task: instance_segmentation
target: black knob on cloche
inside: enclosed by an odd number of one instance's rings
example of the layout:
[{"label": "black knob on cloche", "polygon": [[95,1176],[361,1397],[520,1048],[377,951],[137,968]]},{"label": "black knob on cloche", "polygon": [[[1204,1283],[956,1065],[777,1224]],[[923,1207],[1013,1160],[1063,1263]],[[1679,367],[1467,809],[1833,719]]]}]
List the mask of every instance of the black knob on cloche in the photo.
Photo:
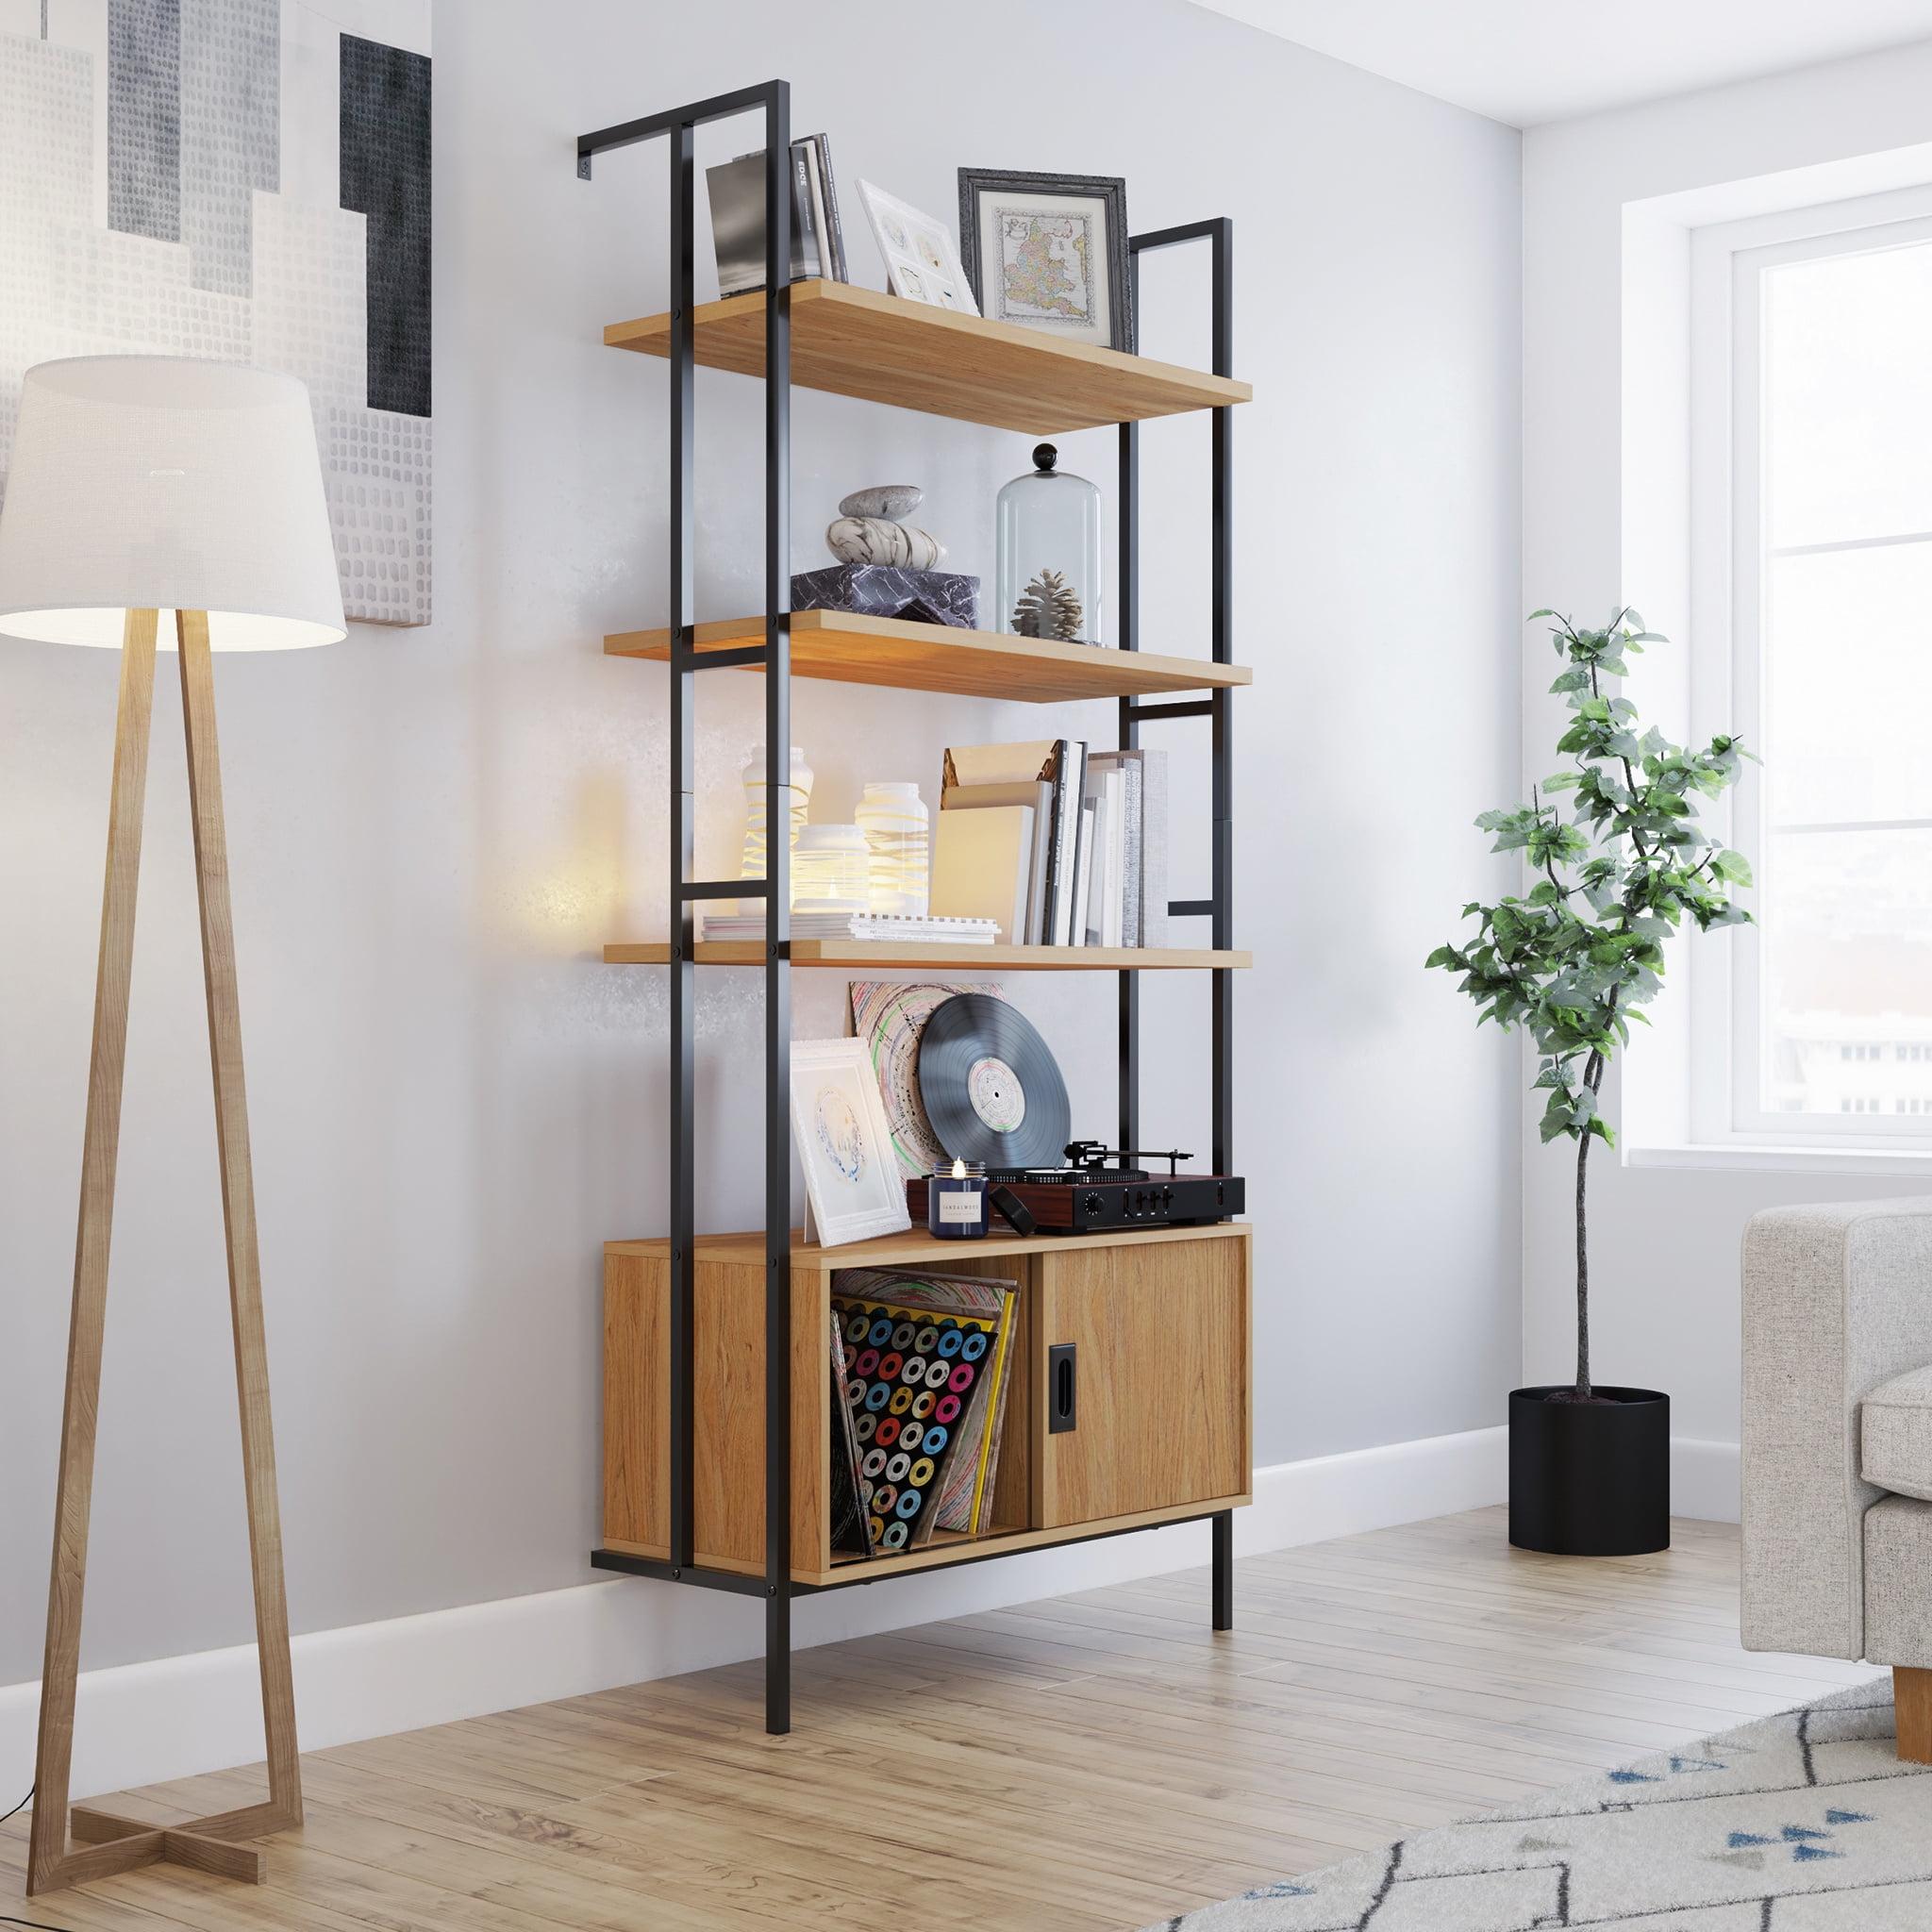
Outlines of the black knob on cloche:
[{"label": "black knob on cloche", "polygon": [[1057,463],[1058,454],[1056,447],[1049,442],[1043,442],[1036,446],[1032,454],[1036,468],[1042,472],[1051,472]]}]

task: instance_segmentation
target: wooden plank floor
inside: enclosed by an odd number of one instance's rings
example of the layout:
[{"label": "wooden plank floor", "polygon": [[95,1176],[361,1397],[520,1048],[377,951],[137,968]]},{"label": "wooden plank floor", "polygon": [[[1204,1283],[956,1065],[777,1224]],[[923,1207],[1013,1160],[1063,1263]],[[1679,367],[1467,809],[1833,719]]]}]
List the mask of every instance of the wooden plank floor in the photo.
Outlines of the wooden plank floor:
[{"label": "wooden plank floor", "polygon": [[[1118,1932],[1873,1676],[1867,1666],[1743,1654],[1736,1639],[1737,1530],[1682,1522],[1670,1553],[1612,1562],[1539,1557],[1508,1549],[1502,1510],[1486,1510],[1241,1560],[1235,1633],[1209,1632],[1206,1572],[1183,1573],[799,1654],[791,1738],[762,1736],[758,1665],[740,1665],[307,1756],[308,1826],[268,1842],[270,1884],[259,1890],[161,1867],[19,1905],[26,1817],[0,1828],[0,1910],[79,1932],[680,1932],[680,1928],[978,1928],[983,1932]],[[226,1773],[117,1798],[110,1808],[162,1820],[246,1801],[257,1780]]]}]

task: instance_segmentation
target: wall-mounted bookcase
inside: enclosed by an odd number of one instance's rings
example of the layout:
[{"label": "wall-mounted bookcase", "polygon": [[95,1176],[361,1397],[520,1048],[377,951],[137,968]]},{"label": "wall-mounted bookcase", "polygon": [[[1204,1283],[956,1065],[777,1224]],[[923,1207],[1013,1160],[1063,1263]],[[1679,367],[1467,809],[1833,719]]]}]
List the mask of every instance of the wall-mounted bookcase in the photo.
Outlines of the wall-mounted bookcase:
[{"label": "wall-mounted bookcase", "polygon": [[[940,1243],[920,1232],[827,1250],[797,1241],[790,1227],[790,970],[1111,973],[1119,1009],[1119,1145],[1139,1145],[1139,974],[1151,969],[1208,974],[1212,1173],[1232,1173],[1233,974],[1251,960],[1232,944],[1231,697],[1251,676],[1231,659],[1232,410],[1252,392],[1232,375],[1232,224],[1218,219],[1131,238],[1130,254],[1200,242],[1210,260],[1212,373],[1091,347],[825,280],[791,282],[790,86],[777,80],[580,137],[577,170],[588,180],[596,155],[661,137],[670,150],[670,308],[606,328],[606,343],[664,358],[670,385],[668,625],[607,637],[606,652],[670,666],[670,933],[606,945],[607,963],[669,971],[669,1234],[609,1243],[606,1256],[605,1531],[597,1566],[762,1598],[766,1616],[766,1729],[790,1729],[790,1606],[799,1594],[1180,1521],[1211,1522],[1213,1627],[1232,1626],[1232,1509],[1247,1501],[1251,1468],[1250,1237],[1243,1224]],[[786,785],[792,676],[1045,704],[1114,698],[1124,749],[1153,721],[1201,720],[1211,733],[1209,897],[1170,903],[1170,917],[1198,922],[1203,943],[1157,950],[1011,945],[957,947],[791,940],[786,841],[774,841],[763,882],[693,877],[693,708],[698,678],[720,668],[762,675],[769,787]],[[1039,436],[1114,424],[1120,427],[1117,650],[790,607],[790,400],[793,385]],[[1020,1349],[991,1535],[944,1538],[899,1556],[845,1561],[826,1541],[827,1296],[837,1269],[894,1266],[1015,1275],[1022,1283]],[[764,974],[763,1229],[702,1237],[694,1224],[694,975],[697,966],[752,967]],[[1138,625],[1139,422],[1201,408],[1210,412],[1209,656],[1202,659],[1141,652]],[[763,380],[765,610],[740,620],[694,622],[694,370],[702,365]],[[766,161],[766,290],[701,306],[694,301],[694,129],[737,113],[762,116]],[[1046,1348],[1085,1345],[1084,1434],[1047,1425]],[[694,908],[720,899],[762,901],[764,941],[698,942]],[[700,1383],[740,1396],[727,1427],[695,1398]]]}]

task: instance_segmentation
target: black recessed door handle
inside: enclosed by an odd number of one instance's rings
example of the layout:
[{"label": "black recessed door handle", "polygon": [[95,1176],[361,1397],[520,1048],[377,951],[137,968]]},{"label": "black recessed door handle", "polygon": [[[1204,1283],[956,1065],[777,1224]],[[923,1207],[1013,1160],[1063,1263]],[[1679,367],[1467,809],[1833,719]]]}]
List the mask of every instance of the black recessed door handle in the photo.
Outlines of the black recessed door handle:
[{"label": "black recessed door handle", "polygon": [[1047,1383],[1048,1387],[1048,1434],[1072,1432],[1076,1427],[1077,1393],[1076,1343],[1051,1345],[1048,1351]]}]

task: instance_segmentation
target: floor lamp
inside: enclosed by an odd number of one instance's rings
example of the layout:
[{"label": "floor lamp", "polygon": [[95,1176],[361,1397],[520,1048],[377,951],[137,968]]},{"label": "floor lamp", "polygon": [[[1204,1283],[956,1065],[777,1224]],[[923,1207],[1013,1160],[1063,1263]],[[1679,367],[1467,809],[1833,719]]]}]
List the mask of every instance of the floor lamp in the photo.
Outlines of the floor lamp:
[{"label": "floor lamp", "polygon": [[[0,631],[26,639],[120,647],[123,650],[26,1892],[35,1895],[164,1859],[205,1872],[260,1882],[263,1854],[244,1840],[296,1825],[303,1819],[211,672],[212,650],[275,649],[337,641],[346,634],[309,405],[300,381],[243,366],[161,357],[99,357],[50,362],[26,372],[0,530]],[[179,657],[270,1790],[267,1802],[164,1829],[85,1807],[71,1809],[69,1783],[156,647],[164,614]]]}]

